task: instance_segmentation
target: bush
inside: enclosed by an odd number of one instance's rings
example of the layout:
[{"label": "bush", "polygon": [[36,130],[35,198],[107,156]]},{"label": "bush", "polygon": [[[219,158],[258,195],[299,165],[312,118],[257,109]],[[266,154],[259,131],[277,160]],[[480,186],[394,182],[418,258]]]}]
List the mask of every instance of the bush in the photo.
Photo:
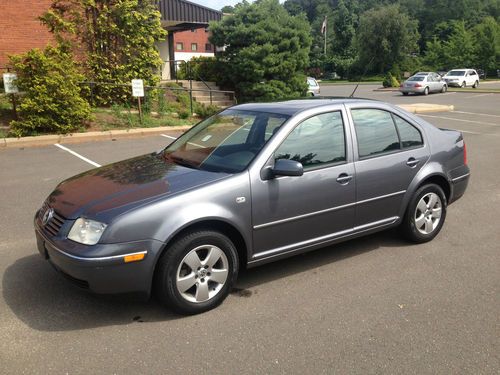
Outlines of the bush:
[{"label": "bush", "polygon": [[382,83],[383,83],[383,87],[387,88],[388,87],[399,87],[400,83],[390,72],[386,74]]},{"label": "bush", "polygon": [[193,57],[189,62],[185,63],[181,63],[177,72],[179,79],[187,79],[191,78],[194,80],[200,80],[200,78],[205,81],[216,82],[218,81],[218,73],[216,61],[214,57],[202,56],[198,57]]},{"label": "bush", "polygon": [[17,84],[20,91],[24,93],[21,97],[21,102],[18,108],[20,120],[11,122],[11,133],[16,136],[22,136],[40,133],[66,133],[78,130],[84,127],[90,118],[91,109],[89,104],[82,97],[82,87],[78,84],[85,79],[77,68],[70,53],[61,48],[48,46],[45,50],[34,49],[24,54],[11,57],[11,63],[18,77]]}]

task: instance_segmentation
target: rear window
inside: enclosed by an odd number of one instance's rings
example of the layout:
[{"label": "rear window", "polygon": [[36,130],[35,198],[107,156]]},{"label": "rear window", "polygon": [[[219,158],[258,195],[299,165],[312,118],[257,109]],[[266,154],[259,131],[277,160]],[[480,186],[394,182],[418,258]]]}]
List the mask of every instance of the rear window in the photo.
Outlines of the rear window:
[{"label": "rear window", "polygon": [[449,71],[451,72],[447,73],[447,76],[463,76],[465,75],[465,71]]},{"label": "rear window", "polygon": [[425,78],[425,76],[414,76],[416,77],[411,77],[407,80],[410,81],[423,81]]}]

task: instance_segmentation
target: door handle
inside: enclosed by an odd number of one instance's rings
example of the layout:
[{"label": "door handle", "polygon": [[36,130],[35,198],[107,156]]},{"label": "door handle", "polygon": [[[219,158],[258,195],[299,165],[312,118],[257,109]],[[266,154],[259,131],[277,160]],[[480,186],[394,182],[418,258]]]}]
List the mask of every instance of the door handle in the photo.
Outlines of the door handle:
[{"label": "door handle", "polygon": [[420,161],[414,158],[415,157],[411,157],[407,160],[406,165],[407,165],[412,168],[416,166]]},{"label": "door handle", "polygon": [[352,175],[349,175],[345,173],[341,173],[337,178],[336,181],[341,184],[344,185],[348,184],[352,179],[353,178]]}]

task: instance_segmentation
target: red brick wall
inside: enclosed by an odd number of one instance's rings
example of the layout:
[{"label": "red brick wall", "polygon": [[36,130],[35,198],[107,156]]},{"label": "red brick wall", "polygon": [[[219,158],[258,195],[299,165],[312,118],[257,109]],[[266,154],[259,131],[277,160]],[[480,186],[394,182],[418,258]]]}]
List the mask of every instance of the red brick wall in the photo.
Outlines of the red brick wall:
[{"label": "red brick wall", "polygon": [[[176,32],[174,35],[174,48],[176,52],[202,52],[200,53],[209,52],[214,52],[214,46],[211,51],[206,49],[206,44],[209,44],[208,38],[210,34],[203,28],[198,29],[194,29],[194,31],[188,30],[189,31]],[[178,51],[177,47],[177,43],[179,42],[183,43],[183,49]],[[191,46],[192,43],[197,43],[197,51],[192,51]]]},{"label": "red brick wall", "polygon": [[50,0],[2,0],[0,7],[0,68],[5,66],[8,61],[7,55],[25,52],[33,48],[43,48],[53,39],[45,26],[40,23],[38,17],[47,11],[52,1]]}]

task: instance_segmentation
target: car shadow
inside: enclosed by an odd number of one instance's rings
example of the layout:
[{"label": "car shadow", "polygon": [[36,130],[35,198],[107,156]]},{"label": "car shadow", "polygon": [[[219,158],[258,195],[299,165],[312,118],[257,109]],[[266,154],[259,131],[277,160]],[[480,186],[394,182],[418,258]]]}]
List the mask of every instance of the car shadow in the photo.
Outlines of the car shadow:
[{"label": "car shadow", "polygon": [[[79,289],[70,284],[54,271],[40,256],[36,254],[19,259],[7,268],[3,276],[3,298],[16,316],[31,328],[41,331],[64,331],[90,329],[95,327],[145,323],[149,322],[168,321],[185,317],[177,315],[163,306],[153,298],[147,301],[136,296],[124,295],[96,295]],[[281,261],[242,271],[236,285],[231,294],[238,297],[250,297],[254,288],[287,276],[311,270],[335,262],[383,247],[403,246],[408,245],[391,231],[376,234],[292,257]]]}]

